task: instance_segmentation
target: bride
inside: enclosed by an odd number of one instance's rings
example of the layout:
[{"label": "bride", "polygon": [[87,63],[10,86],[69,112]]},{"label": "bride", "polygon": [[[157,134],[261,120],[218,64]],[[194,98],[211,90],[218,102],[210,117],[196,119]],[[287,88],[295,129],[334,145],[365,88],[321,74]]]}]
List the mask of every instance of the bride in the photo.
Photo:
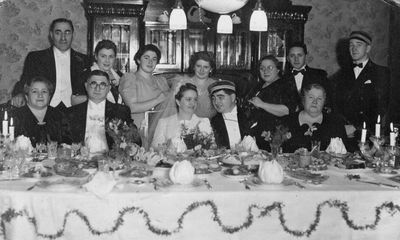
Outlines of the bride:
[{"label": "bride", "polygon": [[156,128],[151,146],[155,148],[158,148],[160,144],[166,143],[169,140],[180,138],[182,133],[182,128],[193,129],[198,126],[200,131],[208,134],[212,134],[212,129],[208,118],[202,118],[198,117],[195,113],[197,107],[198,101],[198,94],[196,86],[190,83],[186,83],[177,87],[175,91],[175,99],[176,105],[178,112],[173,115],[159,120]]}]

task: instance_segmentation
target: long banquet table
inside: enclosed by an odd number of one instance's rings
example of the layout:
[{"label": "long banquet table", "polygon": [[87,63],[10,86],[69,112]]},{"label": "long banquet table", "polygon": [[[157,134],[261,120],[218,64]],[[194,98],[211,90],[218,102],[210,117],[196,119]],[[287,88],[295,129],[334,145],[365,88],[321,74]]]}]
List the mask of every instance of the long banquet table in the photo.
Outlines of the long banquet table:
[{"label": "long banquet table", "polygon": [[[360,175],[362,179],[393,184],[398,184],[388,180],[386,176],[378,175],[369,170],[341,170],[333,167],[321,173],[329,175],[329,179],[321,185],[315,185],[298,181],[305,185],[305,190],[293,185],[256,185],[246,189],[244,184],[235,179],[227,178],[217,172],[201,177],[207,179],[212,188],[208,189],[205,185],[197,186],[183,186],[175,185],[155,190],[152,184],[135,185],[130,183],[122,184],[126,179],[120,178],[121,183],[110,193],[102,199],[82,189],[50,189],[36,187],[30,191],[26,189],[35,184],[30,180],[0,181],[0,212],[1,216],[0,239],[173,239],[341,239],[400,239],[400,190],[393,188],[352,181],[345,177],[348,173]],[[52,179],[60,178],[53,175]]]}]

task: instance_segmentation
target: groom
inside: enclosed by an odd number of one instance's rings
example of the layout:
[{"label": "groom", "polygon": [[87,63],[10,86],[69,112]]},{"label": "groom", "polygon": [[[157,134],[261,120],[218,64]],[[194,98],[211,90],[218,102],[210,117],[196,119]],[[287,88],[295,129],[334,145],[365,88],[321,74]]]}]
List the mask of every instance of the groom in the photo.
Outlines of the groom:
[{"label": "groom", "polygon": [[244,136],[249,135],[250,130],[249,123],[244,113],[238,110],[236,103],[236,90],[234,82],[224,80],[220,80],[210,85],[208,88],[214,108],[219,112],[210,120],[214,133],[216,143],[218,147],[226,147],[227,149],[234,148],[236,144],[240,143]]}]

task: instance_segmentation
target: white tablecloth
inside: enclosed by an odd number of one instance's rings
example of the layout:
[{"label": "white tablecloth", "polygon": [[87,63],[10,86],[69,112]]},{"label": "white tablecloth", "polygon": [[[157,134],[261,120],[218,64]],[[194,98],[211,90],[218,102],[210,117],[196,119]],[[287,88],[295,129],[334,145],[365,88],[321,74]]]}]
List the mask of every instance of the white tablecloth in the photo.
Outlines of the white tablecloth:
[{"label": "white tablecloth", "polygon": [[246,190],[244,184],[235,179],[225,178],[219,172],[206,176],[212,187],[211,191],[205,186],[172,186],[155,190],[152,184],[139,185],[129,184],[121,185],[103,199],[81,189],[60,191],[44,189],[37,187],[30,191],[25,190],[34,183],[26,180],[8,182],[0,181],[0,189],[1,239],[173,239],[333,239],[400,239],[400,190],[351,181],[344,176],[349,173],[358,174],[364,179],[397,184],[388,180],[383,176],[377,176],[369,170],[356,170],[348,171],[332,169],[323,173],[331,177],[321,185],[301,183],[307,187],[303,190],[295,186],[271,185],[251,186],[251,190]]}]

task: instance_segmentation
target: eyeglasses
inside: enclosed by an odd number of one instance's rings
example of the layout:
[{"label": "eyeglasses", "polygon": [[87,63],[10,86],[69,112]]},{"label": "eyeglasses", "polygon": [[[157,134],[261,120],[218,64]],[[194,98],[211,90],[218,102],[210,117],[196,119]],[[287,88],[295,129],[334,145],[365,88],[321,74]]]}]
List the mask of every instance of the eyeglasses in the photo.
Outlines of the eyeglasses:
[{"label": "eyeglasses", "polygon": [[90,88],[95,89],[97,87],[98,87],[102,90],[103,90],[110,85],[104,82],[98,83],[95,81],[93,81],[89,83]]},{"label": "eyeglasses", "polygon": [[261,66],[260,71],[264,72],[267,71],[271,71],[275,69],[275,67],[270,65],[271,66],[264,67],[262,67]]}]

